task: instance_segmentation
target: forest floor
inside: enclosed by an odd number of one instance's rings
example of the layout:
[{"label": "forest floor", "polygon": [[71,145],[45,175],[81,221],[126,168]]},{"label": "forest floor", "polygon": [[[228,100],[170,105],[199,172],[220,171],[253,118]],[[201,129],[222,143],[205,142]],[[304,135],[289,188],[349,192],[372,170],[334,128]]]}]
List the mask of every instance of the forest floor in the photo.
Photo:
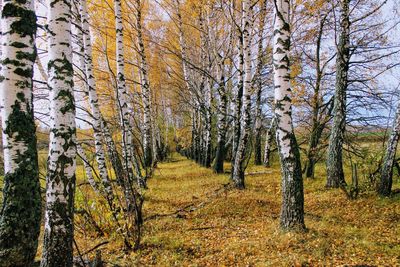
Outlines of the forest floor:
[{"label": "forest floor", "polygon": [[[341,190],[325,190],[324,185],[324,170],[318,167],[315,180],[305,180],[305,221],[308,229],[307,233],[292,233],[282,232],[279,228],[280,196],[280,171],[278,165],[268,169],[260,166],[252,166],[247,169],[246,189],[241,191],[229,189],[226,185],[229,181],[228,174],[218,175],[182,157],[176,156],[170,162],[160,164],[153,178],[149,180],[144,207],[144,229],[141,249],[137,253],[124,254],[117,239],[101,247],[103,259],[107,262],[107,266],[276,266],[362,265],[375,266],[400,266],[400,195],[387,199],[381,199],[372,193],[361,194],[357,200],[349,201]],[[77,239],[81,252],[89,249],[103,240],[77,234]]]}]

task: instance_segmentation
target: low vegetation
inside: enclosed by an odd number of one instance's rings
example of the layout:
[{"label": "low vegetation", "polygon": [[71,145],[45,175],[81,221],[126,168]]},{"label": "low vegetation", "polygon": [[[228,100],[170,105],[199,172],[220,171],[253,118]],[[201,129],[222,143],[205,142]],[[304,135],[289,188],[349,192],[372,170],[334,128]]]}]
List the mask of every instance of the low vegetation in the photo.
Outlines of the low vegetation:
[{"label": "low vegetation", "polygon": [[[349,201],[341,190],[324,190],[324,168],[321,164],[317,166],[315,179],[305,179],[305,218],[308,231],[304,234],[284,232],[279,229],[280,195],[280,171],[278,163],[267,169],[259,166],[248,166],[247,190],[237,190],[229,188],[229,176],[213,174],[212,170],[201,167],[177,154],[168,162],[160,164],[153,178],[149,180],[149,189],[145,194],[144,217],[144,235],[141,249],[137,252],[121,253],[122,241],[114,234],[110,232],[101,237],[96,236],[96,231],[82,232],[82,217],[77,215],[76,240],[82,254],[98,244],[107,243],[98,248],[102,253],[103,259],[110,266],[175,266],[190,265],[194,266],[239,265],[281,266],[324,265],[362,265],[397,266],[400,262],[400,194],[392,198],[378,198],[374,192],[363,190],[357,200]],[[97,249],[83,256],[93,258]],[[78,193],[86,188],[80,185]],[[97,208],[92,207],[92,211],[97,213]],[[84,200],[79,199],[78,207]]]}]

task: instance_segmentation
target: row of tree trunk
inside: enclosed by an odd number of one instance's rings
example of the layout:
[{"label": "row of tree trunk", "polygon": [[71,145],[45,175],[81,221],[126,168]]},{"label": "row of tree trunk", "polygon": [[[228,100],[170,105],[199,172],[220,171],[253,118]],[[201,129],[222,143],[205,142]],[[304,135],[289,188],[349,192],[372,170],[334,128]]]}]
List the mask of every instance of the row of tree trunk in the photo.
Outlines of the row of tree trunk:
[{"label": "row of tree trunk", "polygon": [[[43,252],[41,266],[72,266],[73,255],[74,207],[76,156],[82,157],[89,183],[98,196],[105,198],[115,223],[123,229],[122,234],[126,248],[138,249],[141,235],[143,197],[142,192],[158,161],[164,158],[165,151],[155,119],[143,28],[143,1],[134,1],[137,56],[141,94],[142,113],[136,115],[131,92],[126,84],[124,34],[121,0],[114,0],[116,47],[115,105],[118,111],[118,132],[121,142],[120,146],[114,139],[114,133],[100,107],[92,55],[92,45],[86,0],[53,0],[49,2],[47,31],[48,53],[48,71],[42,75],[49,89],[50,117],[50,139],[46,180],[46,196]],[[264,50],[263,41],[266,23],[267,0],[255,4],[249,0],[242,0],[240,7],[235,6],[235,1],[223,6],[230,15],[226,29],[210,28],[210,21],[217,18],[206,6],[199,8],[197,22],[200,33],[198,62],[193,62],[181,10],[182,2],[174,0],[178,29],[181,65],[184,85],[189,95],[188,105],[191,122],[191,143],[184,151],[186,155],[205,167],[212,167],[216,173],[224,173],[224,160],[231,159],[231,181],[237,189],[245,189],[245,169],[254,148],[255,163],[270,166],[271,143],[275,137],[281,168],[282,189],[281,228],[304,231],[304,193],[299,148],[294,131],[292,112],[292,78],[290,74],[291,32],[289,0],[273,0],[271,5],[274,12],[273,36],[271,56]],[[0,90],[4,159],[4,184],[0,223],[0,258],[2,266],[31,266],[36,254],[42,214],[33,102],[33,72],[37,54],[35,44],[37,21],[33,0],[4,0],[1,12],[1,29],[2,33]],[[350,0],[340,0],[340,16],[336,61],[336,78],[332,114],[333,120],[327,156],[327,188],[345,187],[343,165],[343,145],[345,138],[351,43]],[[83,90],[87,93],[94,142],[95,158],[99,180],[95,179],[94,173],[83,146],[77,139],[75,94],[73,58],[72,22],[76,18],[83,56]],[[322,133],[330,117],[323,115],[320,91],[324,67],[319,65],[322,33],[325,22],[324,17],[319,26],[316,55],[317,62],[311,134],[307,152],[306,177],[313,177],[315,165],[319,157],[317,152]],[[391,195],[393,167],[399,137],[400,121],[400,106],[396,113],[377,188],[378,193],[383,196]],[[268,55],[272,58],[274,97],[272,120],[266,130],[263,163],[261,149],[263,119],[262,114],[263,74],[268,65],[264,60]],[[134,135],[134,120],[141,116],[140,138]],[[256,95],[254,117],[252,111],[252,95]],[[253,45],[257,43],[257,57],[253,59]],[[254,26],[257,11],[259,23],[257,30]],[[216,116],[213,116],[213,102],[216,102]],[[215,132],[212,124],[216,117]],[[107,157],[113,171],[108,168]],[[213,139],[217,140],[214,150]],[[221,32],[228,33],[221,38]]]},{"label": "row of tree trunk", "polygon": [[[148,68],[142,30],[142,2],[136,1],[135,9],[140,83],[142,91],[143,117],[142,154],[138,154],[138,149],[133,137],[133,109],[131,103],[132,95],[126,86],[124,68],[125,57],[124,52],[122,13],[121,0],[114,1],[114,7],[116,27],[116,51],[117,73],[115,86],[116,104],[120,120],[121,150],[113,139],[113,134],[100,108],[92,56],[92,44],[86,0],[49,1],[47,13],[48,21],[47,31],[48,53],[48,62],[47,73],[42,68],[41,75],[49,90],[50,116],[50,134],[46,181],[46,196],[43,251],[41,266],[73,266],[74,214],[74,196],[76,184],[76,155],[81,157],[89,183],[97,195],[106,199],[116,225],[124,224],[122,235],[127,248],[138,249],[141,235],[143,197],[141,192],[146,186],[146,179],[150,177],[158,160],[165,158],[165,148],[161,141],[161,135],[154,130],[154,124]],[[33,1],[8,0],[3,2],[1,23],[3,36],[2,40],[1,95],[5,174],[0,224],[0,266],[32,266],[36,254],[42,211],[38,163],[33,105],[33,70],[37,55],[35,43],[37,19]],[[94,152],[98,173],[91,164],[81,143],[77,141],[75,91],[74,74],[80,71],[83,78],[83,91],[87,93],[90,110],[90,124],[93,128]],[[80,70],[74,69],[72,28],[78,28],[77,37],[83,64]],[[113,186],[114,181],[107,166],[107,158],[109,158],[118,187]],[[122,194],[124,202],[117,201]],[[72,27],[72,20],[78,21]],[[139,159],[143,154],[143,163]],[[145,170],[145,178],[141,170]]]},{"label": "row of tree trunk", "polygon": [[[262,0],[258,7],[258,51],[254,72],[252,68],[253,64],[252,47],[256,40],[253,28],[255,7],[250,1],[243,1],[238,9],[233,1],[228,8],[233,22],[228,28],[224,45],[220,45],[214,38],[218,37],[208,22],[214,15],[207,7],[199,7],[199,19],[201,58],[203,63],[212,61],[214,65],[203,65],[197,69],[189,57],[185,41],[185,35],[180,8],[181,3],[176,0],[177,21],[181,51],[180,55],[186,89],[190,92],[191,106],[192,133],[191,146],[184,153],[203,166],[210,167],[210,161],[216,173],[224,173],[224,160],[231,158],[231,179],[236,188],[245,189],[245,170],[254,147],[254,164],[269,167],[272,141],[275,134],[282,171],[282,204],[281,223],[283,228],[295,228],[304,229],[303,206],[303,191],[302,172],[309,178],[313,178],[316,163],[321,159],[321,138],[331,117],[333,121],[329,139],[326,162],[327,172],[326,188],[342,188],[346,185],[343,168],[343,147],[345,139],[347,106],[346,97],[348,93],[350,58],[350,0],[338,0],[341,16],[339,21],[336,63],[336,81],[332,109],[322,101],[321,88],[327,63],[321,63],[321,48],[324,29],[328,19],[328,14],[322,14],[318,27],[315,52],[316,74],[312,104],[312,120],[304,170],[301,168],[299,147],[295,137],[292,118],[290,63],[290,41],[289,0],[273,0],[273,8],[275,12],[273,46],[273,78],[275,90],[274,113],[265,135],[264,160],[261,153],[262,109],[263,71],[266,67],[263,43],[267,2]],[[398,137],[397,114],[381,173],[381,178],[377,190],[380,195],[390,195],[392,171]],[[216,105],[216,140],[215,149],[210,148],[210,138],[211,128],[209,96],[210,83],[212,79],[211,87],[215,87]],[[255,93],[253,118],[251,108],[251,93]],[[236,71],[232,74],[233,69],[227,59],[234,61]],[[201,83],[197,84],[194,80],[198,78],[197,74],[201,76]],[[234,75],[235,84],[231,83]]]}]

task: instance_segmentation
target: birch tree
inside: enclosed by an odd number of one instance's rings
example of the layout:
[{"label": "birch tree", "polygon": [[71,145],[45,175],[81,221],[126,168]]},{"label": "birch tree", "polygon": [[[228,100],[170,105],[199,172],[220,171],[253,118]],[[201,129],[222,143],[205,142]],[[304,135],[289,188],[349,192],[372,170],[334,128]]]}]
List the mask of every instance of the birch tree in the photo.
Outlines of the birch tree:
[{"label": "birch tree", "polygon": [[75,106],[73,94],[73,78],[71,35],[71,0],[65,0],[60,1],[50,1],[48,8],[48,85],[50,93],[50,142],[46,183],[46,204],[43,252],[41,267],[54,266],[72,266],[73,256],[74,202],[76,158],[76,138],[75,115]]},{"label": "birch tree", "polygon": [[251,120],[250,116],[251,108],[251,81],[252,77],[251,70],[251,26],[250,22],[252,9],[250,1],[244,0],[242,3],[242,23],[243,29],[242,33],[243,37],[242,41],[243,47],[243,61],[244,65],[243,74],[243,104],[240,119],[240,138],[238,141],[237,150],[234,159],[234,163],[232,179],[236,187],[240,189],[244,189],[244,181],[245,161],[250,132]]},{"label": "birch tree", "polygon": [[392,175],[393,177],[393,166],[395,162],[395,158],[397,149],[400,131],[400,104],[399,102],[393,123],[386,150],[382,167],[380,173],[380,179],[378,182],[377,191],[379,195],[384,196],[390,196],[393,180]]},{"label": "birch tree", "polygon": [[92,188],[96,193],[100,193],[99,187],[97,182],[94,178],[93,173],[93,169],[88,160],[84,150],[82,147],[82,144],[78,144],[77,147],[77,156],[79,156],[83,163],[87,179]]},{"label": "birch tree", "polygon": [[142,16],[142,6],[143,4],[141,0],[138,0],[133,3],[135,3],[134,8],[136,12],[136,23],[137,39],[139,59],[139,66],[141,78],[142,99],[143,107],[143,143],[144,165],[147,169],[152,167],[153,154],[156,151],[152,151],[153,149],[153,133],[152,124],[151,103],[151,99],[150,84],[148,74],[148,66],[145,49],[143,37]]},{"label": "birch tree", "polygon": [[107,199],[110,204],[113,202],[113,192],[107,170],[105,153],[103,144],[102,131],[103,127],[107,127],[102,122],[102,116],[99,105],[99,101],[97,93],[96,83],[93,71],[92,50],[91,38],[88,17],[86,0],[80,0],[80,10],[82,21],[83,40],[85,69],[87,88],[92,118],[92,126],[94,134],[95,150],[96,159],[99,171],[99,173],[106,196]]},{"label": "birch tree", "polygon": [[343,144],[346,121],[346,94],[348,83],[348,76],[350,52],[350,37],[349,0],[340,0],[341,9],[341,13],[339,39],[337,46],[336,73],[336,78],[334,102],[333,113],[333,125],[331,131],[329,142],[327,164],[326,162],[327,170],[327,180],[326,187],[331,188],[337,188],[346,183],[344,177],[342,157]]},{"label": "birch tree", "polygon": [[116,97],[118,105],[120,119],[122,131],[123,164],[126,174],[131,178],[133,173],[132,166],[132,147],[131,149],[132,144],[131,127],[129,119],[130,118],[130,114],[127,102],[129,98],[126,86],[125,75],[124,49],[123,38],[123,29],[121,5],[121,0],[115,0],[114,3],[115,20],[116,28],[116,49],[117,71],[117,88]]},{"label": "birch tree", "polygon": [[188,61],[188,54],[186,41],[186,37],[184,31],[184,27],[183,20],[181,12],[181,5],[180,0],[175,0],[176,11],[180,50],[181,63],[183,75],[184,82],[187,89],[190,95],[190,104],[192,108],[190,112],[191,116],[191,147],[190,152],[191,158],[197,161],[200,153],[199,149],[198,120],[198,106],[194,95],[194,91],[193,86],[191,82],[190,75],[190,71]]},{"label": "birch tree", "polygon": [[4,0],[2,4],[1,19],[1,30],[2,34],[1,45],[0,95],[3,138],[4,166],[4,183],[2,205],[0,213],[0,266],[32,266],[37,248],[40,228],[41,204],[38,163],[36,143],[36,128],[33,115],[32,88],[33,67],[37,54],[35,45],[36,29],[36,17],[33,1]]},{"label": "birch tree", "polygon": [[[315,58],[311,59],[315,62],[315,81],[313,85],[313,92],[311,104],[312,108],[311,125],[311,130],[308,142],[308,146],[306,154],[307,160],[305,168],[305,173],[307,178],[314,178],[314,171],[318,156],[318,148],[320,145],[322,135],[325,127],[330,118],[330,117],[324,109],[328,105],[323,102],[323,80],[325,75],[327,64],[334,58],[332,57],[325,61],[323,61],[321,57],[322,53],[322,42],[323,36],[330,11],[322,9],[317,16],[319,19],[318,31],[315,38]],[[323,14],[324,10],[327,14]]]},{"label": "birch tree", "polygon": [[[232,19],[223,14],[227,13],[230,7],[230,2],[221,11],[222,14],[217,13],[213,16],[219,21],[214,21],[215,27],[209,30],[214,34],[209,38],[212,44],[215,61],[217,90],[217,100],[218,106],[216,110],[217,124],[216,126],[217,130],[217,144],[213,168],[216,173],[224,173],[224,162],[226,155],[226,149],[228,126],[228,102],[229,86],[232,82],[228,83],[227,81],[232,75],[233,64],[228,63],[228,59],[232,57],[233,47],[235,35],[235,26]],[[221,22],[221,17],[226,19]]]},{"label": "birch tree", "polygon": [[208,74],[211,70],[212,64],[210,57],[210,53],[209,26],[209,12],[207,8],[203,8],[200,12],[200,29],[201,33],[200,35],[202,64],[202,68],[206,73],[202,73],[202,82],[201,87],[204,91],[200,93],[202,93],[204,112],[202,112],[203,117],[204,127],[203,143],[202,150],[203,150],[201,164],[207,168],[211,166],[211,152],[212,146],[211,142],[212,135],[211,137],[212,112],[211,108],[212,96],[212,83]]},{"label": "birch tree", "polygon": [[270,163],[271,151],[272,144],[274,137],[273,132],[274,134],[276,124],[275,123],[275,118],[272,118],[272,119],[268,128],[267,129],[265,136],[264,153],[263,165],[266,167],[270,167]]},{"label": "birch tree", "polygon": [[217,93],[218,91],[218,100],[217,123],[217,145],[215,158],[213,168],[216,173],[224,173],[224,166],[223,166],[225,158],[226,151],[225,147],[227,130],[227,97],[225,75],[225,66],[224,64],[225,60],[222,56],[218,55],[218,59],[219,61],[217,66],[218,86]]},{"label": "birch tree", "polygon": [[[244,79],[244,64],[243,37],[244,39],[243,30],[243,10],[242,13],[242,17],[239,25],[235,24],[237,31],[237,41],[236,52],[238,56],[238,64],[237,77],[238,81],[232,96],[233,115],[232,126],[233,130],[232,149],[231,171],[232,175],[231,174],[231,179],[233,179],[234,168],[235,164],[235,160],[238,147],[239,139],[240,139],[241,123],[240,116],[242,108],[243,89]],[[232,9],[234,10],[235,8],[233,5]]]},{"label": "birch tree", "polygon": [[261,137],[262,125],[262,97],[263,81],[262,77],[263,65],[263,53],[264,55],[263,46],[263,39],[267,9],[267,1],[263,0],[260,4],[260,14],[258,32],[258,45],[256,69],[254,80],[254,84],[256,88],[255,122],[254,153],[254,161],[255,165],[262,165]]},{"label": "birch tree", "polygon": [[291,90],[290,83],[290,65],[289,61],[290,43],[289,3],[289,0],[274,0],[275,16],[273,43],[273,67],[274,73],[275,95],[276,138],[281,166],[282,180],[282,203],[280,220],[280,224],[283,229],[292,230],[301,230],[305,229],[304,218],[304,203],[303,182],[301,174],[301,169],[299,149],[294,132],[292,118]]}]

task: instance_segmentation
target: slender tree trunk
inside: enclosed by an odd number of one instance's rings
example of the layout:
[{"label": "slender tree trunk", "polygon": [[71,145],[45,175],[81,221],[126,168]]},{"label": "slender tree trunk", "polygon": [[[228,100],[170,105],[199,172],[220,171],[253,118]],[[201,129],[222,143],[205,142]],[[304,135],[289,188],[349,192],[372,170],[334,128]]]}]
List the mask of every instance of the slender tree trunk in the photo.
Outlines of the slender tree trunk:
[{"label": "slender tree trunk", "polygon": [[251,108],[251,44],[250,34],[251,26],[250,28],[251,5],[250,1],[244,0],[242,3],[243,12],[242,16],[243,36],[243,51],[244,71],[243,75],[244,79],[243,84],[243,104],[240,119],[240,124],[241,128],[240,133],[240,138],[238,143],[234,162],[234,166],[232,178],[236,188],[241,189],[245,188],[244,179],[246,152],[248,145],[249,137],[251,129],[251,118],[250,116]]},{"label": "slender tree trunk", "polygon": [[82,27],[84,38],[83,44],[84,48],[85,70],[86,75],[89,100],[92,116],[92,124],[94,135],[96,159],[102,184],[106,193],[107,200],[111,203],[113,202],[114,196],[111,184],[108,174],[106,163],[105,153],[103,145],[102,130],[102,115],[100,110],[95,78],[93,70],[92,51],[91,39],[88,18],[86,0],[81,0],[80,3],[81,4],[80,9],[82,21]]},{"label": "slender tree trunk", "polygon": [[102,133],[103,134],[106,145],[108,151],[108,155],[110,159],[116,178],[119,185],[123,185],[124,175],[124,170],[123,165],[118,153],[117,148],[110,132],[107,124],[103,118],[104,117],[101,117]]},{"label": "slender tree trunk", "polygon": [[349,33],[350,35],[349,4],[350,0],[341,0],[341,8],[342,10],[340,26],[340,32],[336,63],[336,79],[334,105],[333,111],[334,119],[329,142],[327,162],[327,180],[326,187],[331,188],[337,188],[344,184],[346,184],[343,169],[342,151],[343,147],[344,136],[346,120],[346,94],[348,83],[348,75],[350,52],[349,48],[350,44]]},{"label": "slender tree trunk", "polygon": [[276,130],[276,139],[281,163],[282,181],[282,202],[280,224],[283,229],[288,230],[301,230],[305,229],[304,218],[304,204],[303,181],[301,175],[301,169],[299,149],[294,132],[292,118],[291,90],[290,85],[290,65],[289,61],[290,41],[289,6],[289,0],[274,0],[275,10],[274,36],[273,39],[273,61],[274,73],[275,95],[275,114],[277,127]]},{"label": "slender tree trunk", "polygon": [[313,124],[309,142],[307,154],[307,163],[305,171],[307,179],[308,178],[314,178],[314,175],[315,165],[317,162],[317,151],[319,142],[322,135],[323,127],[318,120],[316,122],[313,118]]},{"label": "slender tree trunk", "polygon": [[255,127],[254,148],[254,164],[257,165],[261,165],[262,163],[262,157],[261,140],[262,122],[261,101],[261,90],[257,89],[256,98],[256,112]]},{"label": "slender tree trunk", "polygon": [[224,163],[226,151],[225,150],[226,137],[227,127],[227,123],[226,119],[227,115],[227,99],[225,79],[224,70],[224,66],[223,62],[220,62],[218,67],[219,77],[218,93],[219,97],[218,99],[217,130],[217,148],[213,168],[216,173],[224,173]]},{"label": "slender tree trunk", "polygon": [[46,180],[46,204],[44,241],[41,267],[54,266],[72,266],[73,258],[74,204],[76,158],[76,138],[75,115],[75,106],[73,94],[73,78],[71,35],[71,0],[66,0],[60,1],[51,1],[48,10],[48,41],[49,45],[48,82],[50,93],[50,116],[51,120],[50,141],[48,164],[48,172]]},{"label": "slender tree trunk", "polygon": [[322,36],[327,15],[321,19],[317,38],[316,47],[316,80],[314,88],[314,94],[312,100],[312,128],[309,140],[308,148],[306,156],[307,156],[307,160],[305,172],[307,178],[314,178],[314,172],[316,161],[318,145],[324,129],[326,123],[321,123],[320,119],[321,99],[320,93],[323,71],[321,65],[321,56],[320,58],[321,48]]},{"label": "slender tree trunk", "polygon": [[397,109],[388,143],[386,150],[382,167],[380,174],[381,176],[377,187],[377,191],[380,196],[390,196],[391,192],[392,185],[393,167],[395,160],[396,152],[398,144],[400,127],[400,104],[399,102]]},{"label": "slender tree trunk", "polygon": [[0,265],[5,267],[18,266],[32,266],[37,249],[40,228],[41,204],[38,163],[36,141],[36,128],[33,115],[32,88],[33,66],[37,55],[35,46],[36,28],[36,18],[33,1],[4,0],[1,15],[1,25],[2,39],[1,46],[0,97],[3,137],[4,171],[3,203],[0,212]]},{"label": "slender tree trunk", "polygon": [[144,158],[144,164],[146,168],[152,168],[153,150],[152,130],[151,109],[151,98],[150,85],[148,75],[148,66],[145,52],[145,48],[143,39],[142,26],[142,1],[140,0],[135,1],[136,17],[136,25],[138,48],[140,60],[141,84],[142,93],[143,113],[143,136]]},{"label": "slender tree trunk", "polygon": [[263,57],[263,38],[265,25],[266,11],[266,0],[264,0],[259,4],[261,5],[260,18],[258,32],[258,49],[256,71],[255,77],[256,95],[255,130],[254,153],[254,165],[262,165],[262,155],[261,142],[262,120],[262,88],[263,84],[262,79]]},{"label": "slender tree trunk", "polygon": [[117,93],[116,91],[119,113],[121,122],[122,134],[122,147],[123,161],[122,161],[125,171],[129,178],[129,179],[133,179],[132,159],[131,150],[132,152],[131,143],[131,125],[129,120],[130,114],[127,102],[129,98],[126,86],[125,75],[124,51],[123,36],[123,25],[122,21],[121,0],[114,0],[114,6],[116,29],[116,48],[117,70]]},{"label": "slender tree trunk", "polygon": [[[161,151],[162,150],[161,145],[161,139],[160,130],[157,123],[158,111],[158,109],[154,110],[153,103],[151,100],[151,115],[152,139],[152,152],[153,150],[152,157],[152,169],[157,168],[158,161],[163,161],[163,157]],[[155,99],[154,95],[151,99]],[[162,90],[160,87],[160,91]]]},{"label": "slender tree trunk", "polygon": [[[202,144],[201,132],[202,128],[201,121],[201,112],[197,109],[195,113],[195,128],[196,126],[195,135],[195,161],[199,164],[201,164],[202,154]],[[200,105],[198,104],[197,106],[199,107]]]},{"label": "slender tree trunk", "polygon": [[181,50],[181,56],[183,76],[185,83],[187,89],[191,97],[193,109],[191,113],[192,125],[191,136],[190,159],[197,161],[199,156],[198,143],[198,132],[197,128],[198,126],[197,119],[198,107],[194,98],[194,93],[190,82],[189,75],[189,69],[187,65],[187,55],[183,24],[182,17],[180,9],[180,0],[175,0],[177,15],[178,26],[179,36],[179,42]]},{"label": "slender tree trunk", "polygon": [[271,150],[274,134],[274,133],[276,126],[276,122],[275,118],[273,118],[270,123],[270,125],[267,130],[266,135],[264,149],[264,159],[263,163],[265,167],[270,167],[270,164]]},{"label": "slender tree trunk", "polygon": [[[102,126],[104,138],[107,146],[111,162],[112,165],[117,178],[117,182],[123,191],[125,203],[126,203],[126,219],[124,237],[124,242],[127,249],[132,249],[137,250],[140,245],[142,218],[142,206],[144,199],[136,188],[132,185],[132,181],[129,177],[124,168],[120,158],[108,127],[106,123],[102,117]],[[132,237],[134,239],[134,243],[132,247],[131,241]]]},{"label": "slender tree trunk", "polygon": [[77,154],[81,159],[82,160],[86,175],[89,183],[93,189],[96,193],[100,193],[99,187],[97,181],[94,179],[92,166],[90,165],[85,153],[85,152],[80,144],[78,144],[77,147]]},{"label": "slender tree trunk", "polygon": [[206,80],[206,88],[205,92],[206,96],[206,101],[205,107],[206,111],[205,118],[205,137],[204,144],[205,142],[204,151],[204,167],[208,168],[211,167],[211,163],[212,143],[212,112],[211,108],[212,94],[212,90],[211,86],[212,86],[208,78]]},{"label": "slender tree trunk", "polygon": [[[212,115],[211,113],[212,91],[212,84],[209,77],[205,74],[202,74],[202,86],[201,86],[204,91],[200,92],[203,96],[204,110],[202,118],[204,127],[203,143],[202,150],[203,150],[201,163],[205,168],[211,167],[211,149],[212,151],[211,143],[212,139],[211,132]],[[200,16],[201,42],[201,54],[203,66],[203,69],[209,71],[212,63],[209,55],[210,51],[209,42],[209,33],[208,16],[207,12],[203,11]]]},{"label": "slender tree trunk", "polygon": [[197,137],[196,126],[196,114],[198,114],[194,111],[192,111],[191,117],[192,115],[191,136],[191,151],[190,156],[192,160],[195,160],[197,156],[196,135]]},{"label": "slender tree trunk", "polygon": [[[125,230],[128,236],[134,238],[134,243],[132,248],[132,246],[129,239],[125,239],[125,246],[129,249],[133,248],[135,250],[139,248],[140,243],[142,219],[142,209],[143,199],[139,192],[132,184],[133,172],[132,165],[137,161],[133,155],[132,136],[130,120],[130,110],[127,102],[129,98],[128,92],[126,86],[124,70],[124,56],[123,33],[122,13],[121,0],[114,0],[114,7],[116,27],[116,48],[117,70],[117,98],[120,115],[122,133],[123,163],[124,169],[122,177],[123,179],[122,184],[126,206],[126,213],[127,219],[125,225]],[[143,180],[137,177],[137,183],[140,185]],[[134,168],[139,168],[136,164]]]},{"label": "slender tree trunk", "polygon": [[239,55],[238,83],[237,84],[232,101],[234,109],[233,112],[233,135],[232,144],[231,175],[231,179],[233,179],[234,168],[235,164],[235,159],[237,151],[240,138],[241,122],[241,117],[240,119],[241,114],[243,97],[244,71],[244,58],[243,45],[244,34],[241,28],[238,35],[238,43],[237,47]]}]

